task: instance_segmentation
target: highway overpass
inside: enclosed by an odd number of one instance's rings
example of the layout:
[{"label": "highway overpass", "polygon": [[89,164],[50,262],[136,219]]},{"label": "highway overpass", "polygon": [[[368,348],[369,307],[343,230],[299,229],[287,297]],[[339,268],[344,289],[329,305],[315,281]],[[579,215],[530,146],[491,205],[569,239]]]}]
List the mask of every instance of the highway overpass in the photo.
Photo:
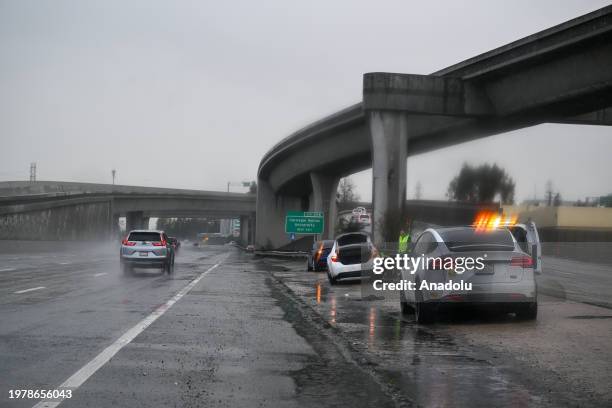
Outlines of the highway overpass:
[{"label": "highway overpass", "polygon": [[242,239],[246,242],[253,242],[255,207],[255,196],[247,194],[178,189],[159,188],[102,184],[59,182],[54,181],[18,182],[0,182],[0,239],[50,239],[54,240],[91,239],[116,236],[119,216],[126,217],[127,229],[136,229],[148,225],[149,217],[182,217],[241,218]]},{"label": "highway overpass", "polygon": [[608,6],[443,69],[428,75],[369,72],[363,76],[363,101],[313,123],[283,139],[265,154],[259,165],[258,180],[256,243],[259,248],[276,248],[286,243],[288,238],[283,229],[285,213],[290,210],[324,211],[326,218],[326,236],[332,237],[336,214],[335,196],[338,182],[341,177],[372,167],[373,179],[373,232],[376,243],[384,240],[380,227],[386,215],[400,210],[406,198],[406,160],[409,156],[488,136],[543,123],[565,123],[603,125],[612,125],[612,6]]}]

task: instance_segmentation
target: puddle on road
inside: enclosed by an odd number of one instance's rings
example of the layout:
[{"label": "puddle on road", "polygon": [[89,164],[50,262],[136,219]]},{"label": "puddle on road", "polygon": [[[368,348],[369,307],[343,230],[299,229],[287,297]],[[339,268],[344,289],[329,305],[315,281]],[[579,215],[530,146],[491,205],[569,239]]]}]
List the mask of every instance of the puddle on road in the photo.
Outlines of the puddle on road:
[{"label": "puddle on road", "polygon": [[[403,316],[398,312],[390,312],[388,303],[372,301],[355,293],[355,285],[342,285],[330,287],[323,276],[299,272],[295,274],[277,274],[278,278],[309,305],[322,320],[340,330],[354,357],[361,365],[371,367],[383,377],[387,384],[405,397],[422,406],[558,406],[558,401],[547,391],[536,389],[527,375],[521,379],[521,374],[505,368],[511,363],[483,349],[473,350],[471,345],[465,344],[443,332],[447,320],[442,320],[441,325],[424,327],[415,323],[413,315]],[[514,319],[497,317],[497,322]],[[462,324],[474,324],[473,318]]]},{"label": "puddle on road", "polygon": [[278,304],[285,311],[284,319],[292,324],[297,333],[304,338],[316,353],[316,357],[308,356],[302,369],[287,373],[295,380],[297,388],[297,400],[299,406],[314,406],[323,405],[327,406],[378,407],[393,407],[398,406],[389,394],[384,392],[376,381],[365,372],[357,368],[354,362],[347,361],[336,347],[316,325],[309,320],[304,318],[298,306],[268,277],[266,282]]}]

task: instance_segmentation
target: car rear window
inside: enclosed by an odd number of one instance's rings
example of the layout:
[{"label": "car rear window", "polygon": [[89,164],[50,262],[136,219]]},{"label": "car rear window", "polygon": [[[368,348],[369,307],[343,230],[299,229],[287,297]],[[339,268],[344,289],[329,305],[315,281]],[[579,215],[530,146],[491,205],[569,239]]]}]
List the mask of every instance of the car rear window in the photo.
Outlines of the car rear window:
[{"label": "car rear window", "polygon": [[367,236],[363,234],[349,234],[351,235],[346,235],[338,238],[338,245],[341,246],[362,243],[366,243],[367,241]]},{"label": "car rear window", "polygon": [[128,238],[128,241],[161,241],[160,234],[155,232],[131,232]]},{"label": "car rear window", "polygon": [[439,232],[449,250],[456,252],[479,251],[511,251],[515,249],[514,242],[511,233],[506,229],[499,229],[488,231],[476,231],[475,229],[468,228],[464,229],[454,229]]}]

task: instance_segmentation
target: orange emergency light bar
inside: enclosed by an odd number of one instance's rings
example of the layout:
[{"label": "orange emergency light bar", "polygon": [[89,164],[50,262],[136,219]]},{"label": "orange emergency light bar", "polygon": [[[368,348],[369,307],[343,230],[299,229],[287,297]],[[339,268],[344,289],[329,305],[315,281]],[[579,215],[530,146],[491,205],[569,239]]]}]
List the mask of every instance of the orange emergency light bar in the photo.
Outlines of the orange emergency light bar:
[{"label": "orange emergency light bar", "polygon": [[517,215],[509,215],[501,214],[491,211],[482,211],[477,214],[474,223],[471,225],[478,231],[488,231],[500,228],[511,226],[516,224],[518,218]]}]

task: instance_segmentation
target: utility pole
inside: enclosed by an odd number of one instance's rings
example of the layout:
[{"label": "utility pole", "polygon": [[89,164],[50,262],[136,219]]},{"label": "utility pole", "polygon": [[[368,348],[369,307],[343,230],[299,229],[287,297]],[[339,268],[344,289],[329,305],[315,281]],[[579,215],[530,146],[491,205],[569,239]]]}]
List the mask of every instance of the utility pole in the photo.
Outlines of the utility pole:
[{"label": "utility pole", "polygon": [[32,162],[30,165],[30,182],[36,182],[36,172],[37,166],[36,162]]},{"label": "utility pole", "polygon": [[115,185],[116,170],[114,169],[111,170],[112,176],[112,184]]},{"label": "utility pole", "polygon": [[548,180],[546,184],[546,194],[547,206],[552,206],[553,202],[553,185],[551,180]]}]

